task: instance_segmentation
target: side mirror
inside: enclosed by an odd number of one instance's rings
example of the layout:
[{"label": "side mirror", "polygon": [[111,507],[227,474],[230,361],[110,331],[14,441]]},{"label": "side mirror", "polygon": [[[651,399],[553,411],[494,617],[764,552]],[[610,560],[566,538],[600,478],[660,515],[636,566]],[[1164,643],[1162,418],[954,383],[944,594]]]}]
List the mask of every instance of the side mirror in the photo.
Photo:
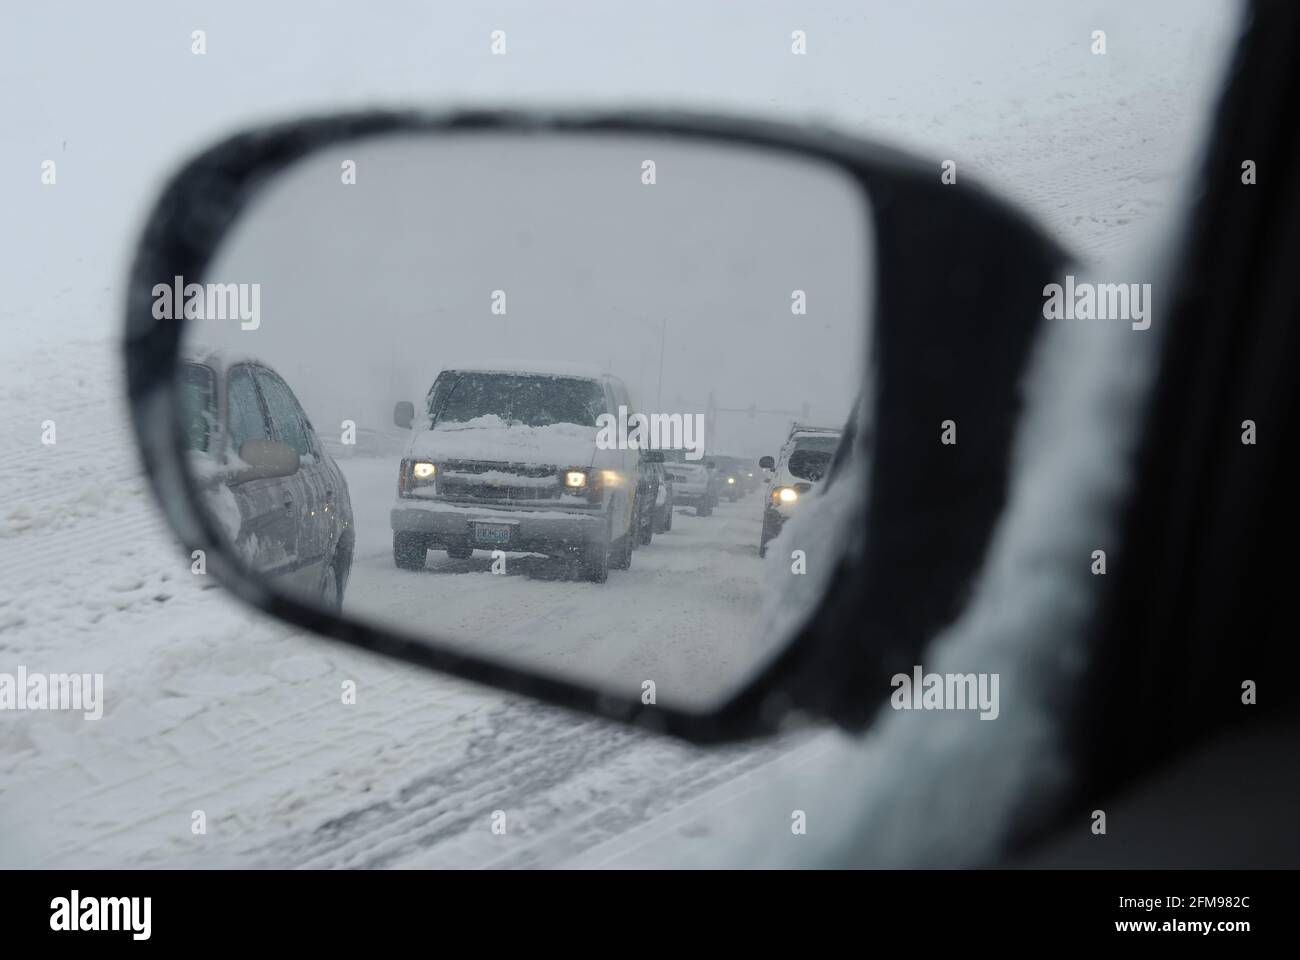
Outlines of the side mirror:
[{"label": "side mirror", "polygon": [[716,465],[714,460],[708,460],[705,464],[706,468],[710,470],[714,470]]},{"label": "side mirror", "polygon": [[766,470],[775,470],[775,465],[774,458],[770,456],[762,456],[759,461],[759,468]]},{"label": "side mirror", "polygon": [[246,440],[240,447],[238,453],[239,458],[247,467],[239,471],[233,478],[235,482],[291,476],[300,469],[300,456],[293,448],[280,441],[264,439]]},{"label": "side mirror", "polygon": [[410,428],[414,419],[414,406],[412,402],[408,401],[400,401],[394,406],[393,420],[395,425],[401,428]]},{"label": "side mirror", "polygon": [[[1062,257],[1040,231],[975,184],[937,187],[932,162],[829,131],[716,115],[475,111],[373,112],[280,123],[218,142],[169,181],[143,230],[129,285],[124,349],[135,434],[154,490],[182,544],[207,550],[209,571],[236,595],[284,620],[414,665],[702,742],[737,739],[776,729],[791,710],[860,729],[891,694],[890,677],[922,660],[925,643],[963,603],[1001,506],[1026,356],[1044,316],[1043,284],[1061,276]],[[214,349],[248,357],[296,373],[293,391],[314,420],[332,424],[390,404],[395,358],[408,357],[415,369],[446,353],[479,358],[477,372],[513,380],[508,393],[466,388],[448,428],[402,455],[428,465],[389,490],[395,465],[356,457],[338,465],[361,509],[340,535],[337,575],[323,601],[276,577],[275,543],[261,555],[233,549],[228,498],[200,497],[200,474],[187,450],[180,359]],[[647,368],[633,382],[644,391],[652,381],[643,318],[664,315],[691,339],[659,331],[665,391],[695,396],[649,416],[670,441],[655,446],[695,464],[685,413],[705,386],[738,404],[777,380],[801,385],[775,401],[848,414],[865,401],[853,472],[788,520],[840,535],[820,548],[815,582],[757,560],[763,532],[746,523],[694,522],[711,514],[719,475],[685,478],[648,523],[611,528],[575,511],[514,509],[534,494],[580,508],[592,492],[555,486],[557,472],[589,475],[572,464],[594,464],[590,425],[556,423],[559,410],[592,411],[610,396],[595,381]],[[639,311],[606,311],[610,288],[568,273],[538,290],[537,312],[549,321],[513,329],[513,361],[494,361],[502,331],[453,319],[481,301],[486,249],[494,274],[528,269],[534,252],[496,242],[502,234],[556,237],[564,261],[588,264]],[[291,311],[277,336],[248,341],[240,325],[157,321],[158,295],[178,276],[217,285],[256,279],[286,303],[332,304],[330,329],[310,309]],[[753,317],[772,309],[772,292],[749,276],[807,276],[828,318],[790,338],[752,338]],[[671,622],[634,616],[620,626],[618,657],[589,656],[590,616],[672,584]],[[342,205],[320,203],[322,171],[341,150],[361,152],[384,171],[384,187]],[[714,574],[739,578],[762,604],[734,604],[724,626],[700,632],[701,658],[683,658],[660,634],[716,621]],[[414,242],[443,255],[400,274],[406,300],[458,305],[435,322],[406,310],[377,310]],[[473,554],[496,550],[533,554],[538,583],[507,576],[482,591]],[[368,554],[367,584],[338,609],[355,538],[392,543],[391,563]],[[673,204],[643,202],[634,160],[652,155],[674,170]],[[526,617],[550,579],[590,584],[522,634],[506,623]],[[658,279],[691,262],[750,265],[747,276],[726,272],[725,309],[713,308],[714,270],[694,272],[687,288]],[[675,342],[694,350],[746,341],[745,363],[678,365]],[[288,475],[298,466],[292,451],[247,449],[249,476]],[[956,408],[971,442],[958,448],[915,440]],[[681,566],[670,561],[677,545],[705,526],[720,546]],[[627,572],[633,543],[661,560],[654,578]],[[572,222],[627,224],[629,243],[610,244],[602,230],[571,231]],[[472,524],[435,501],[448,494],[485,507]],[[404,429],[427,422],[421,404],[396,403],[393,422]],[[437,579],[437,602],[394,603]],[[737,428],[713,449],[753,443],[759,434]],[[340,247],[332,237],[365,229],[375,243]],[[303,547],[317,546],[325,524],[301,521]],[[889,644],[846,642],[865,622]],[[448,564],[466,576],[412,578],[413,573]],[[769,197],[791,197],[803,214],[791,220]],[[534,428],[503,422],[517,403]],[[589,316],[604,316],[607,336],[590,337]],[[685,523],[657,545],[654,526],[668,534],[680,507]],[[656,701],[642,700],[643,677],[656,678]],[[476,617],[485,592],[498,616]],[[367,316],[366,337],[351,335],[360,315]],[[940,269],[926,252],[945,250]]]},{"label": "side mirror", "polygon": [[662,463],[666,461],[662,450],[650,450],[643,453],[643,457],[647,462],[654,463]]}]

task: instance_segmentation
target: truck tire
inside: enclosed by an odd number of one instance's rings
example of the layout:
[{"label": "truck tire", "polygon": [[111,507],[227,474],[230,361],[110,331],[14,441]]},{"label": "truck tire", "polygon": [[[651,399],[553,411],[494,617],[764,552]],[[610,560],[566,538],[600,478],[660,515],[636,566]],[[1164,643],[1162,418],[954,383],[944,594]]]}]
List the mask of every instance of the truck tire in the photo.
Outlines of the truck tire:
[{"label": "truck tire", "polygon": [[614,569],[623,570],[629,569],[631,565],[633,548],[637,533],[634,528],[627,531],[612,547],[610,553],[610,567]]},{"label": "truck tire", "polygon": [[424,535],[417,533],[393,531],[393,553],[395,565],[400,569],[411,570],[424,570],[427,555],[428,543]]},{"label": "truck tire", "polygon": [[607,581],[610,564],[610,558],[611,546],[609,540],[609,531],[607,526],[604,537],[600,540],[586,545],[583,550],[580,570],[583,579],[596,583],[603,583]]}]

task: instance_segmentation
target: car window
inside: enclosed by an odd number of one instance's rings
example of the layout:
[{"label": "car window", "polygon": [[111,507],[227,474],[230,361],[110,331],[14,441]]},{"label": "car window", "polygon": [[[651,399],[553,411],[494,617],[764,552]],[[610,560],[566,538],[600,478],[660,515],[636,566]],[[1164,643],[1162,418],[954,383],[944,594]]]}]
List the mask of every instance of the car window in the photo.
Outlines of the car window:
[{"label": "car window", "polygon": [[215,376],[208,366],[186,363],[182,367],[179,383],[181,394],[181,408],[187,449],[199,451],[208,451],[215,409]]},{"label": "car window", "polygon": [[228,423],[231,449],[236,455],[246,440],[270,439],[260,398],[248,367],[242,365],[233,368],[229,376],[228,399]]},{"label": "car window", "polygon": [[833,453],[823,450],[800,447],[792,453],[788,462],[788,471],[794,477],[811,481],[818,481],[824,476]]},{"label": "car window", "polygon": [[279,377],[264,371],[259,371],[257,376],[277,438],[292,448],[301,456],[309,456],[312,452],[308,432],[306,416],[287,385]]}]

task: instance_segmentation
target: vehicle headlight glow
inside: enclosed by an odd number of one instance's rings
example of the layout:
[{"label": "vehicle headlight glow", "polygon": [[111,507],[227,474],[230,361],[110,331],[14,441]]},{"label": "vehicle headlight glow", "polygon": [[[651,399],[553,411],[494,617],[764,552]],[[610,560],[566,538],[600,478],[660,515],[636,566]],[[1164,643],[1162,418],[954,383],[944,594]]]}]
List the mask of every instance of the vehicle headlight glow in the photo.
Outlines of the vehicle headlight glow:
[{"label": "vehicle headlight glow", "polygon": [[797,491],[790,487],[783,487],[776,491],[775,496],[783,503],[792,503],[798,500],[799,495]]},{"label": "vehicle headlight glow", "polygon": [[587,479],[586,473],[582,471],[567,471],[564,476],[564,485],[571,489],[576,489],[585,486]]},{"label": "vehicle headlight glow", "polygon": [[607,486],[618,486],[622,481],[622,477],[617,471],[611,470],[603,470],[601,474],[602,482]]},{"label": "vehicle headlight glow", "polygon": [[736,482],[734,477],[728,477],[727,480],[728,484],[733,484]]},{"label": "vehicle headlight glow", "polygon": [[414,478],[421,480],[425,480],[434,476],[436,472],[436,467],[434,463],[427,461],[416,461],[412,467],[412,473]]}]

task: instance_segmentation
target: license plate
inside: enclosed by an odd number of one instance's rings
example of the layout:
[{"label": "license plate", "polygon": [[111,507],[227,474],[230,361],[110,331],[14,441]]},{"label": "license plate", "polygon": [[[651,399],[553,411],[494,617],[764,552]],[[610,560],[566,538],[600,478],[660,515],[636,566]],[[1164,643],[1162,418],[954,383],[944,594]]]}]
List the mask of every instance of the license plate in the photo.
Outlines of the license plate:
[{"label": "license plate", "polygon": [[510,543],[512,527],[506,524],[475,523],[475,541],[484,544],[503,545]]}]

